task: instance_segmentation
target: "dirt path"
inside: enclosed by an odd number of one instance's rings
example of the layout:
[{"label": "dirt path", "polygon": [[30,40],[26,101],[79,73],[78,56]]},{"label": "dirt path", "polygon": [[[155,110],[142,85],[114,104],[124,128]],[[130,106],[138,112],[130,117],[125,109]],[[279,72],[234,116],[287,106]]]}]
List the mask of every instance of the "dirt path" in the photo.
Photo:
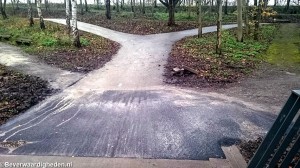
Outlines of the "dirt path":
[{"label": "dirt path", "polygon": [[[144,36],[140,36],[108,31],[103,28],[79,22],[78,27],[82,30],[91,32],[119,42],[122,46],[116,56],[101,69],[93,71],[74,85],[66,89],[61,93],[51,97],[37,106],[29,110],[24,114],[10,121],[0,127],[0,153],[5,154],[83,156],[154,158],[177,159],[207,159],[211,157],[222,157],[221,144],[231,144],[242,139],[248,139],[265,134],[276,116],[271,114],[268,107],[243,101],[237,98],[218,93],[200,92],[163,85],[163,68],[172,45],[176,41],[186,36],[196,35],[197,31],[193,30],[171,33]],[[215,31],[215,27],[206,27],[203,32]],[[55,22],[64,23],[62,19],[50,19]],[[224,26],[230,28],[236,25]],[[18,144],[13,146],[7,144]]]}]

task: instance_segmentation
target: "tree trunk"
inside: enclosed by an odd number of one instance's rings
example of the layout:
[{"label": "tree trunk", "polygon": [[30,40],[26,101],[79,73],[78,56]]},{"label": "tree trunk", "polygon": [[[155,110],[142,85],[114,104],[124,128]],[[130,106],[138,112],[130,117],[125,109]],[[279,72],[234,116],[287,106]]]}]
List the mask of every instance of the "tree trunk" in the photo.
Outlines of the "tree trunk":
[{"label": "tree trunk", "polygon": [[199,11],[197,12],[199,13],[198,16],[198,25],[199,23],[198,27],[199,25],[198,30],[198,38],[202,37],[202,0],[198,0]]},{"label": "tree trunk", "polygon": [[262,0],[259,0],[257,11],[255,22],[254,38],[254,40],[258,40],[259,38],[258,39],[259,31],[259,25],[261,20],[262,6],[261,4]]},{"label": "tree trunk", "polygon": [[237,32],[237,40],[238,42],[242,42],[243,40],[243,22],[242,13],[242,9],[243,5],[242,4],[242,0],[237,0],[237,25],[238,23]]},{"label": "tree trunk", "polygon": [[123,11],[124,7],[124,0],[121,0],[121,8]]},{"label": "tree trunk", "polygon": [[290,3],[290,0],[287,0],[287,3],[285,9],[286,13],[289,9]]},{"label": "tree trunk", "polygon": [[209,13],[208,11],[209,15],[212,13],[213,0],[209,0],[210,3],[209,8]]},{"label": "tree trunk", "polygon": [[107,19],[111,19],[111,15],[110,6],[110,0],[106,0],[106,17]]},{"label": "tree trunk", "polygon": [[70,12],[70,0],[66,0],[66,26],[68,34],[70,35],[71,31],[71,27],[70,22],[71,19],[70,14],[71,10]]},{"label": "tree trunk", "polygon": [[14,4],[15,4],[14,0],[11,0],[11,3],[14,16],[15,14],[15,9]]},{"label": "tree trunk", "polygon": [[222,27],[222,0],[217,0],[218,10],[217,28],[217,37],[216,52],[217,54],[221,55],[221,49],[222,35],[222,31],[221,33]]},{"label": "tree trunk", "polygon": [[16,5],[16,10],[19,10],[19,2],[21,1],[17,0]]},{"label": "tree trunk", "polygon": [[49,8],[48,4],[48,0],[45,0],[45,8],[47,12],[48,10],[48,6]]},{"label": "tree trunk", "polygon": [[28,17],[29,21],[29,25],[31,28],[34,24],[32,13],[32,9],[31,0],[27,0],[28,10]]},{"label": "tree trunk", "polygon": [[84,13],[83,5],[82,0],[80,0],[80,14],[83,15]]},{"label": "tree trunk", "polygon": [[76,0],[72,0],[72,25],[71,23],[72,28],[73,40],[73,45],[78,48],[81,47],[79,32],[77,26],[77,4]]},{"label": "tree trunk", "polygon": [[88,7],[87,0],[85,0],[85,12],[88,12]]},{"label": "tree trunk", "polygon": [[145,0],[143,0],[142,6],[143,4],[142,9],[142,13],[145,14]]},{"label": "tree trunk", "polygon": [[100,5],[99,1],[101,0],[96,0],[97,4],[97,9],[100,10]]},{"label": "tree trunk", "polygon": [[246,35],[248,36],[250,33],[249,18],[248,14],[249,8],[249,0],[244,0],[245,5],[244,6],[244,11],[245,23],[245,27]]},{"label": "tree trunk", "polygon": [[174,6],[175,8],[174,1],[173,0],[169,0],[169,4],[168,9],[169,15],[168,26],[175,26],[175,11]]},{"label": "tree trunk", "polygon": [[188,0],[188,18],[191,18],[191,0]]},{"label": "tree trunk", "polygon": [[39,0],[37,0],[37,8],[38,14],[40,21],[40,27],[41,29],[45,29],[45,25],[44,20],[42,15],[41,6],[41,1]]},{"label": "tree trunk", "polygon": [[117,12],[120,12],[119,4],[119,0],[116,0],[116,8]]},{"label": "tree trunk", "polygon": [[0,11],[2,15],[3,19],[8,19],[7,15],[5,11],[6,4],[5,6],[6,3],[6,0],[4,0],[4,4],[2,4],[2,0],[0,0]]},{"label": "tree trunk", "polygon": [[227,15],[228,15],[228,0],[225,0],[225,5],[224,14]]},{"label": "tree trunk", "polygon": [[154,7],[157,8],[157,0],[154,0]]}]

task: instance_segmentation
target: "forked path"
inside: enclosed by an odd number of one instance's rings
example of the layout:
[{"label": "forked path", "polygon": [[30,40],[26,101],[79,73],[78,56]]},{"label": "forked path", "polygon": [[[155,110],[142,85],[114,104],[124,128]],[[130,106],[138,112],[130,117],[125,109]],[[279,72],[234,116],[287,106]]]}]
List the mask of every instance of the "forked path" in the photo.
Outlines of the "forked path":
[{"label": "forked path", "polygon": [[[268,109],[256,104],[252,104],[235,98],[220,94],[200,92],[163,85],[163,68],[173,43],[178,40],[187,36],[196,35],[197,30],[190,30],[186,31],[145,36],[125,34],[85,23],[79,22],[78,26],[81,30],[93,33],[119,42],[122,46],[114,58],[103,67],[90,73],[76,84],[68,88],[61,93],[51,97],[23,114],[0,127],[0,141],[4,142],[0,148],[0,154],[47,155],[81,156],[120,157],[189,159],[205,159],[224,156],[219,145],[223,144],[230,144],[239,139],[246,139],[265,134],[274,119],[274,115],[267,113]],[[216,27],[206,27],[203,32],[210,32],[215,31]],[[64,24],[64,20],[56,19],[48,20]],[[232,28],[236,25],[228,25],[223,28]],[[18,141],[13,145],[8,145]]]}]

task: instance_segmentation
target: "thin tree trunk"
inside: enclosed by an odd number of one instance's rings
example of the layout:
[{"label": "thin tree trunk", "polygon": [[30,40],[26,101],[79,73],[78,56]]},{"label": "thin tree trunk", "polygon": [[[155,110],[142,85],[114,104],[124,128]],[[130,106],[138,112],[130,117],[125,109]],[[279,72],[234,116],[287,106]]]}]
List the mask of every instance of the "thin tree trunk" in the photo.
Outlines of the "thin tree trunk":
[{"label": "thin tree trunk", "polygon": [[119,4],[119,0],[116,0],[116,9],[119,14],[120,11]]},{"label": "thin tree trunk", "polygon": [[188,18],[191,18],[191,0],[188,0]]},{"label": "thin tree trunk", "polygon": [[134,15],[135,18],[136,14],[135,5],[135,0],[132,0],[133,4],[132,7],[132,11]]},{"label": "thin tree trunk", "polygon": [[123,11],[124,7],[124,0],[121,0],[121,8]]},{"label": "thin tree trunk", "polygon": [[249,18],[248,14],[249,8],[249,0],[244,0],[245,5],[244,6],[244,11],[245,23],[245,27],[246,35],[248,36],[250,33]]},{"label": "thin tree trunk", "polygon": [[107,19],[111,19],[111,15],[110,6],[110,0],[106,0],[106,17]]},{"label": "thin tree trunk", "polygon": [[37,8],[38,14],[40,21],[40,27],[41,29],[45,29],[45,25],[44,20],[42,15],[41,6],[41,1],[39,0],[37,0]]},{"label": "thin tree trunk", "polygon": [[11,3],[14,16],[15,14],[15,9],[14,4],[15,4],[14,0],[11,0]]},{"label": "thin tree trunk", "polygon": [[154,0],[154,7],[157,8],[157,0]]},{"label": "thin tree trunk", "polygon": [[80,14],[83,15],[84,13],[83,5],[82,0],[80,0]]},{"label": "thin tree trunk", "polygon": [[243,40],[243,25],[242,10],[242,6],[243,8],[242,1],[244,0],[237,0],[237,25],[238,23],[237,32],[237,40],[238,42],[242,42]]},{"label": "thin tree trunk", "polygon": [[290,3],[290,0],[287,0],[287,3],[285,9],[286,13],[289,9]]},{"label": "thin tree trunk", "polygon": [[29,21],[29,25],[31,28],[34,24],[32,13],[32,9],[31,0],[27,0],[28,10],[28,17]]},{"label": "thin tree trunk", "polygon": [[154,12],[155,4],[155,0],[153,0],[153,2],[151,6],[151,10],[152,18],[154,16]]},{"label": "thin tree trunk", "polygon": [[168,26],[174,26],[175,24],[175,11],[174,7],[175,9],[174,0],[169,0],[169,7],[168,5],[169,11],[169,15]]},{"label": "thin tree trunk", "polygon": [[70,12],[70,0],[66,0],[66,26],[68,34],[70,35],[71,31],[71,27],[70,22],[71,19],[70,14],[71,10]]},{"label": "thin tree trunk", "polygon": [[88,12],[88,7],[87,0],[85,0],[85,12]]},{"label": "thin tree trunk", "polygon": [[47,12],[48,10],[48,6],[49,8],[48,4],[48,0],[45,0],[45,8]]},{"label": "thin tree trunk", "polygon": [[197,12],[199,13],[198,18],[198,25],[199,23],[198,27],[199,25],[198,30],[198,38],[202,37],[202,0],[198,0],[199,11]]},{"label": "thin tree trunk", "polygon": [[97,9],[100,10],[100,5],[99,1],[101,0],[96,0],[97,4]]},{"label": "thin tree trunk", "polygon": [[257,12],[256,16],[255,25],[254,36],[254,40],[258,40],[259,38],[258,39],[259,31],[259,26],[261,19],[262,6],[261,4],[262,0],[259,0]]},{"label": "thin tree trunk", "polygon": [[71,23],[72,28],[73,40],[73,45],[78,48],[81,47],[79,32],[77,26],[77,4],[76,0],[72,0],[72,25]]},{"label": "thin tree trunk", "polygon": [[224,14],[227,15],[228,15],[228,0],[225,0],[225,5]]},{"label": "thin tree trunk", "polygon": [[145,0],[143,0],[142,6],[143,4],[142,9],[142,13],[145,14]]},{"label": "thin tree trunk", "polygon": [[2,4],[2,0],[0,0],[0,11],[2,15],[3,19],[8,19],[8,18],[5,11],[5,8],[6,4],[5,6],[6,0],[4,0],[4,4]]},{"label": "thin tree trunk", "polygon": [[222,0],[217,0],[218,9],[218,13],[217,28],[217,37],[216,52],[217,54],[221,55],[221,49],[222,35],[222,31],[221,33],[222,27]]},{"label": "thin tree trunk", "polygon": [[19,10],[19,2],[21,1],[17,0],[16,5],[16,10]]},{"label": "thin tree trunk", "polygon": [[213,0],[208,0],[210,1],[209,10],[209,16],[212,12]]}]

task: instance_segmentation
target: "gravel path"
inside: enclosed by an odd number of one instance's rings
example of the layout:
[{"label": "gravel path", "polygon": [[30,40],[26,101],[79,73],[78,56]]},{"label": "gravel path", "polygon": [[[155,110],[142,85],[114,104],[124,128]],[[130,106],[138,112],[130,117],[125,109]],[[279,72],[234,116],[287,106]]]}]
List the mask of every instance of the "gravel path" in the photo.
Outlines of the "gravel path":
[{"label": "gravel path", "polygon": [[[101,69],[93,71],[74,85],[66,89],[61,93],[50,98],[0,127],[0,154],[42,155],[83,156],[118,157],[157,158],[188,159],[207,159],[211,157],[222,157],[221,144],[231,144],[241,139],[248,139],[265,134],[276,116],[271,114],[268,107],[243,101],[237,98],[227,96],[222,94],[209,92],[200,92],[163,85],[163,68],[173,43],[186,36],[197,35],[197,30],[142,36],[120,33],[92,25],[78,22],[79,29],[100,35],[118,42],[122,45],[118,53]],[[203,32],[215,31],[216,27],[206,27]],[[54,22],[65,23],[63,19],[47,19]],[[235,25],[230,25],[223,28],[235,27]],[[11,143],[19,145],[6,145]]]}]

